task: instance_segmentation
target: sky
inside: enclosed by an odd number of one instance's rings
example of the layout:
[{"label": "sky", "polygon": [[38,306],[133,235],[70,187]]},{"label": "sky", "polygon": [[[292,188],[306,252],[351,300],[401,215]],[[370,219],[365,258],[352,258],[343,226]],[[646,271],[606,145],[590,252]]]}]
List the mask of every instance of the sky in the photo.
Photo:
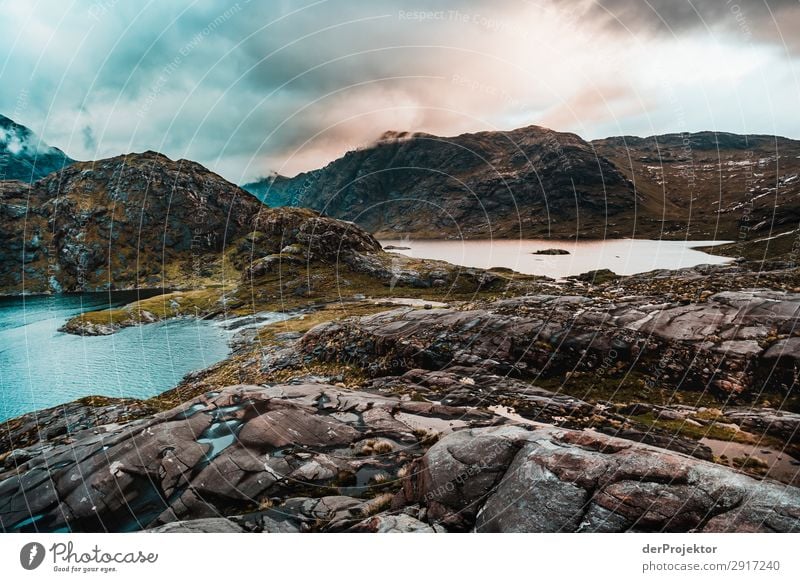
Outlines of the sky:
[{"label": "sky", "polygon": [[288,176],[324,165],[350,150],[368,145],[386,131],[420,131],[441,135],[512,128],[535,124],[593,139],[613,135],[640,135],[707,130],[770,134],[800,138],[800,2],[796,0],[270,0],[209,1],[103,0],[0,1],[0,112],[28,127],[75,159],[88,160],[147,150],[198,161],[237,184],[276,172]]}]

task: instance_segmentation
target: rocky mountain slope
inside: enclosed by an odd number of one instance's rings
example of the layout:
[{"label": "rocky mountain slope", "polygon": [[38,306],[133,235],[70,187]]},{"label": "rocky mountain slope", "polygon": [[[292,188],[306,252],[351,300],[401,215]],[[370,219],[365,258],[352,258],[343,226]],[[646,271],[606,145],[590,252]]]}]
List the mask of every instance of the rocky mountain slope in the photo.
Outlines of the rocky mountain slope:
[{"label": "rocky mountain slope", "polygon": [[438,238],[464,236],[474,238],[558,235],[628,236],[630,231],[623,229],[607,233],[604,226],[616,216],[632,216],[637,205],[633,185],[612,163],[595,153],[591,145],[575,135],[532,126],[508,132],[484,132],[447,138],[424,134],[387,133],[373,146],[350,152],[322,169],[302,174],[290,179],[278,176],[260,184],[250,184],[245,187],[273,205],[306,206],[336,218],[354,221],[379,237],[394,237],[409,233],[418,238]]},{"label": "rocky mountain slope", "polygon": [[179,302],[163,297],[150,299],[146,308],[102,311],[102,322],[86,317],[74,331],[105,334],[125,325],[179,315],[217,312],[225,301],[225,308],[248,304],[279,310],[317,300],[331,300],[344,291],[384,295],[396,286],[436,290],[443,294],[477,291],[482,285],[514,279],[435,261],[416,260],[384,253],[376,239],[355,225],[320,216],[308,209],[267,209],[256,198],[196,163],[184,160],[173,161],[158,153],[146,152],[91,162],[78,162],[31,185],[15,181],[0,182],[0,286],[3,293],[84,291],[125,288],[180,288]]},{"label": "rocky mountain slope", "polygon": [[[349,153],[324,168],[289,178],[278,176],[244,186],[272,206],[309,206],[337,218],[353,220],[379,237],[394,238],[406,234],[416,238],[485,237],[617,237],[634,236],[706,239],[728,239],[745,243],[796,230],[800,221],[800,142],[780,137],[707,132],[639,137],[613,137],[587,143],[576,136],[533,126],[509,132],[487,132],[444,138],[419,134],[389,134],[372,146]],[[787,252],[796,236],[774,241],[768,256]],[[748,244],[731,252],[737,254],[769,245]]]},{"label": "rocky mountain slope", "polygon": [[800,141],[775,136],[701,132],[689,134],[667,134],[645,138],[617,137],[593,141],[596,151],[610,160],[636,185],[637,192],[645,199],[662,201],[663,215],[642,215],[647,230],[696,239],[728,239],[738,243],[729,249],[715,249],[731,255],[744,255],[754,259],[789,254],[797,238],[797,230],[800,225]]},{"label": "rocky mountain slope", "polygon": [[7,117],[0,115],[0,180],[17,180],[25,182],[33,182],[53,172],[60,170],[74,162],[59,149],[48,145],[26,127],[16,123]]},{"label": "rocky mountain slope", "polygon": [[200,285],[224,270],[223,251],[229,242],[252,231],[253,220],[262,206],[255,198],[196,163],[184,160],[173,161],[158,153],[146,152],[91,162],[79,162],[30,185],[12,181],[0,182],[0,286],[5,293],[92,290],[116,288]]},{"label": "rocky mountain slope", "polygon": [[107,335],[129,326],[182,316],[211,317],[252,317],[257,320],[259,312],[288,312],[331,303],[347,303],[368,297],[375,301],[401,293],[409,300],[428,300],[467,299],[499,292],[516,293],[529,292],[538,287],[539,278],[517,274],[507,270],[490,271],[462,267],[440,261],[415,259],[384,252],[376,239],[355,225],[321,216],[307,209],[261,207],[252,219],[251,232],[231,242],[221,255],[226,267],[223,277],[209,284],[183,289],[135,302],[122,308],[87,312],[73,318],[62,327],[62,331],[84,335]]}]

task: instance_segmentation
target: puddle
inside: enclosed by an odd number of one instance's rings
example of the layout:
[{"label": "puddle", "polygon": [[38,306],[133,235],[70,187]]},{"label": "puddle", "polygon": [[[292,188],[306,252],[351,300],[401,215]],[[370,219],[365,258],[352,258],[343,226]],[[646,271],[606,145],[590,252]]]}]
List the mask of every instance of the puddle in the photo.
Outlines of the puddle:
[{"label": "puddle", "polygon": [[445,419],[434,417],[429,417],[403,412],[399,412],[394,415],[397,420],[416,430],[425,430],[443,434],[447,434],[461,428],[468,426],[468,422],[457,419]]},{"label": "puddle", "polygon": [[109,531],[117,531],[121,533],[127,533],[139,531],[147,527],[169,506],[169,502],[163,498],[161,493],[150,478],[137,477],[132,485],[139,493],[136,497],[130,500],[127,505],[115,512],[103,523],[98,515],[93,519],[89,519],[82,527],[78,527],[76,531],[97,531],[100,527],[105,528]]},{"label": "puddle", "polygon": [[212,409],[209,411],[212,416],[212,419],[216,422],[229,415],[244,409],[249,402],[246,402]]},{"label": "puddle", "polygon": [[768,464],[768,470],[765,476],[784,483],[795,485],[800,485],[800,467],[797,460],[786,453],[779,450],[757,445],[707,438],[702,438],[699,443],[708,446],[716,457],[727,456],[730,466],[734,466],[732,462],[734,458],[748,457],[752,456],[762,460]]},{"label": "puddle", "polygon": [[355,474],[356,481],[355,485],[342,487],[338,488],[340,495],[355,497],[361,497],[367,492],[370,487],[379,484],[373,481],[374,477],[381,474],[385,475],[391,478],[391,472],[388,468],[381,466],[372,465],[368,466],[362,466]]},{"label": "puddle", "polygon": [[326,405],[330,403],[332,401],[331,400],[328,396],[323,393],[324,394],[321,394],[317,400],[316,405],[317,403],[317,409],[320,411],[324,411],[326,407]]},{"label": "puddle", "polygon": [[241,421],[233,419],[214,423],[207,429],[202,434],[196,441],[200,444],[204,444],[209,445],[209,449],[206,453],[206,463],[213,461],[219,454],[236,441],[236,431],[241,424]]},{"label": "puddle", "polygon": [[46,516],[43,514],[39,514],[23,520],[15,524],[11,528],[11,530],[20,530],[25,527],[34,525],[37,522]]}]

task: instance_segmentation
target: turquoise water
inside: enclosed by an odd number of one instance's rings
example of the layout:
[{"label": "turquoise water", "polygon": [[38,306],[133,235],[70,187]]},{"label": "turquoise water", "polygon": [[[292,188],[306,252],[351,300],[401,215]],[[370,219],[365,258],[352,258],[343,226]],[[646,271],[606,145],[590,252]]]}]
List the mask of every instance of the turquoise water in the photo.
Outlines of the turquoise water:
[{"label": "turquoise water", "polygon": [[0,298],[0,421],[34,410],[50,407],[90,395],[147,398],[174,387],[186,373],[207,367],[225,358],[229,352],[228,342],[232,333],[217,322],[192,319],[181,319],[123,329],[111,336],[83,337],[57,332],[66,320],[80,312],[121,305],[143,296],[133,292],[113,292],[72,295]]}]

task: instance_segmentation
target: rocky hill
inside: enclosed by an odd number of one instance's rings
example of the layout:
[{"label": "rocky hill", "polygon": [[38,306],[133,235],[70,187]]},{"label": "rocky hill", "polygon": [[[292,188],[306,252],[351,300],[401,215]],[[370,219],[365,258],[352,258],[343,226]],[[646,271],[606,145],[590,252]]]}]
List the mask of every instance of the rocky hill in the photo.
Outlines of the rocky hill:
[{"label": "rocky hill", "polygon": [[223,269],[223,250],[228,242],[252,230],[253,220],[262,205],[252,196],[196,163],[184,160],[173,161],[158,153],[146,152],[91,162],[77,162],[32,184],[9,180],[0,184],[0,287],[5,293],[91,290],[200,284]]},{"label": "rocky hill", "polygon": [[[191,287],[118,308],[80,314],[65,324],[65,332],[108,335],[123,327],[186,315],[225,318],[235,333],[230,358],[187,376],[173,389],[147,400],[90,397],[6,421],[0,437],[0,532],[100,531],[331,532],[423,531],[428,532],[799,531],[800,402],[795,391],[800,348],[796,323],[800,309],[800,268],[794,265],[738,263],[621,277],[609,273],[557,282],[497,270],[484,271],[385,253],[375,237],[355,225],[300,208],[269,208],[201,166],[148,153],[71,166],[32,185],[5,181],[0,208],[6,226],[2,249],[20,248],[2,258],[32,281],[48,287],[97,288],[111,272],[113,284],[186,284]],[[285,312],[286,320],[265,324],[259,317]]]},{"label": "rocky hill", "polygon": [[98,409],[72,404],[64,410],[74,422],[71,439],[58,438],[8,455],[0,472],[0,532],[128,532],[146,529],[168,532],[446,532],[450,531],[509,532],[793,532],[800,528],[800,489],[771,481],[758,481],[731,469],[682,454],[595,432],[566,429],[531,421],[513,421],[497,413],[343,389],[324,382],[230,387],[198,397],[174,409],[130,422],[118,423],[120,401]]},{"label": "rocky hill", "polygon": [[60,170],[74,162],[62,150],[47,145],[29,129],[0,114],[0,180],[17,180],[25,182],[33,182],[53,172]]},{"label": "rocky hill", "polygon": [[473,238],[532,236],[626,236],[631,234],[626,225],[608,233],[604,226],[617,218],[635,215],[636,201],[633,185],[611,162],[595,153],[591,145],[575,135],[532,126],[508,132],[484,132],[453,137],[389,132],[370,147],[351,152],[321,169],[288,178],[277,176],[244,187],[272,205],[306,206],[336,218],[351,220],[380,237],[394,237],[408,233],[420,238],[468,237]]}]

